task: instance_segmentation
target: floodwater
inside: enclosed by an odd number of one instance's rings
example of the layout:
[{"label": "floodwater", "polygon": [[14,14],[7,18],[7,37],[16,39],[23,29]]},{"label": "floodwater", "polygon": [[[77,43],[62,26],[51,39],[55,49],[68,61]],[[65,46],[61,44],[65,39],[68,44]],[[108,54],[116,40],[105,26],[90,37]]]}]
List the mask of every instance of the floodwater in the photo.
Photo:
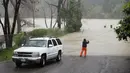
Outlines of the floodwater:
[{"label": "floodwater", "polygon": [[[88,25],[86,28],[89,26],[89,29],[98,29],[102,28],[102,25],[100,24],[106,25],[113,24],[111,25],[116,25],[117,24],[119,20],[111,19],[82,19],[82,21],[83,27],[87,25]],[[45,19],[43,18],[36,18],[35,21],[35,28],[34,27],[24,26],[22,29],[22,31],[30,31],[34,29],[40,28],[46,28],[45,21]],[[27,19],[23,19],[30,23],[34,22],[33,21],[33,19],[31,18],[25,18]],[[51,19],[46,19],[46,21],[49,28],[50,26]],[[56,19],[52,19],[52,25],[53,27],[56,21]],[[0,27],[0,35],[4,33],[1,32],[3,32],[1,26]],[[12,24],[12,20],[10,17],[10,24]],[[64,27],[64,22],[62,22],[62,27]],[[3,21],[4,21],[3,17],[2,20]],[[23,23],[24,22],[20,23],[23,24]],[[95,27],[96,24],[96,28],[93,27]],[[92,26],[93,28],[91,28]],[[91,25],[92,24],[94,25]]]},{"label": "floodwater", "polygon": [[[119,21],[120,20],[114,20],[110,19],[112,20],[104,19],[105,20],[101,19],[90,19],[88,20],[82,20],[83,25],[81,31],[82,32],[78,32],[66,35],[67,36],[62,37],[64,45],[64,54],[69,55],[79,55],[80,53],[81,47],[81,43],[84,38],[85,38],[90,41],[90,44],[88,46],[88,55],[93,55],[100,56],[104,55],[109,56],[130,56],[130,43],[128,42],[122,41],[118,41],[117,36],[113,29],[114,28],[119,25],[117,25]],[[112,28],[110,28],[110,25],[114,25],[112,26],[114,27]],[[104,25],[106,25],[106,28],[104,28]]]}]

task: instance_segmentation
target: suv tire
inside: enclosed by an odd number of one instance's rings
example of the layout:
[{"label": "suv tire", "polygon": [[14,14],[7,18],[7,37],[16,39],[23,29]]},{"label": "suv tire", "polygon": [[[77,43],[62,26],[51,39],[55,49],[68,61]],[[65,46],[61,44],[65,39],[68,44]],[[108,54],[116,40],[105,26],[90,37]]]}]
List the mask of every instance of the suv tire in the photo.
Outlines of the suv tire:
[{"label": "suv tire", "polygon": [[57,62],[61,61],[61,57],[62,57],[61,51],[59,51],[57,56],[56,61],[59,61]]},{"label": "suv tire", "polygon": [[14,63],[16,64],[16,67],[21,67],[22,63],[18,62]]},{"label": "suv tire", "polygon": [[46,57],[44,56],[42,56],[40,62],[40,66],[43,67],[45,66],[46,62]]}]

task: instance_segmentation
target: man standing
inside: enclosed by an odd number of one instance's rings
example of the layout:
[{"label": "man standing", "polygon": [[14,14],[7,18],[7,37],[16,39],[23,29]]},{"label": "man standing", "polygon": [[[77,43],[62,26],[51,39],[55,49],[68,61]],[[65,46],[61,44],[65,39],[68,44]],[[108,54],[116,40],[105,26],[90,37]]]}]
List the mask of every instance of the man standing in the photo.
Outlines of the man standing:
[{"label": "man standing", "polygon": [[87,44],[89,44],[89,41],[85,39],[84,39],[82,43],[82,49],[80,53],[80,56],[81,58],[84,51],[84,55],[86,58],[87,50]]}]

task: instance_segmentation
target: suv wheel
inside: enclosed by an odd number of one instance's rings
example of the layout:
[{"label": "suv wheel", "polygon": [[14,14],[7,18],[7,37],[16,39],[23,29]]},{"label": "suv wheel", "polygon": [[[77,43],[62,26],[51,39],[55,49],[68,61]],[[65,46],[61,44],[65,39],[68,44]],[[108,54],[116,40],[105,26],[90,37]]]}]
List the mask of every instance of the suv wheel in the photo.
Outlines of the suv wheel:
[{"label": "suv wheel", "polygon": [[40,61],[40,65],[41,67],[45,66],[46,62],[46,60],[45,56],[42,56]]},{"label": "suv wheel", "polygon": [[16,67],[21,67],[22,63],[18,62],[14,63],[16,64]]},{"label": "suv wheel", "polygon": [[61,61],[61,56],[62,58],[61,53],[60,51],[59,51],[57,56],[56,61]]}]

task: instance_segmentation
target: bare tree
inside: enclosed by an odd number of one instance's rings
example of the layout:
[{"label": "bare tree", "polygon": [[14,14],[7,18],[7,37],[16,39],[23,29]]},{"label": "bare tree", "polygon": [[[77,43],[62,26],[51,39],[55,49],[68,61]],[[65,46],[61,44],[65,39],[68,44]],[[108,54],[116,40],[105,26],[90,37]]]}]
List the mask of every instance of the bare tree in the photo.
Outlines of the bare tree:
[{"label": "bare tree", "polygon": [[63,0],[58,0],[57,13],[57,18],[58,28],[61,28],[61,12],[60,12],[63,2]]},{"label": "bare tree", "polygon": [[[20,14],[18,14],[17,19],[17,33],[21,32],[21,23]],[[15,1],[14,0],[10,0],[10,1],[14,8],[15,8]]]},{"label": "bare tree", "polygon": [[9,19],[9,16],[8,7],[10,0],[3,0],[3,6],[5,11],[4,18],[4,24],[1,20],[0,18],[0,23],[2,27],[4,35],[6,46],[6,48],[11,48],[12,46],[13,39],[13,35],[15,30],[16,23],[19,12],[19,9],[21,4],[21,0],[15,0],[15,6],[14,10],[15,10],[13,18],[12,29],[11,27]]},{"label": "bare tree", "polygon": [[48,27],[48,25],[46,19],[46,12],[44,11],[47,11],[43,8],[42,8],[44,12],[44,13],[45,25],[47,29]]},{"label": "bare tree", "polygon": [[[58,5],[51,4],[53,5],[51,6],[55,6],[57,9],[57,22],[56,20],[58,28],[61,28],[61,22],[62,16],[61,18],[62,13],[61,15],[61,9],[64,8],[66,8],[64,7],[69,5],[67,5],[68,1],[67,3],[68,0],[58,0]],[[63,18],[64,24],[65,26],[65,18]],[[55,25],[52,27],[54,28],[56,24],[55,22]]]},{"label": "bare tree", "polygon": [[[21,9],[20,10],[23,10],[23,8],[26,9],[26,11],[29,11],[32,12],[32,16],[33,16],[33,24],[32,23],[33,27],[35,27],[35,10],[36,8],[35,7],[36,4],[35,3],[36,3],[36,1],[35,0],[23,0],[21,1]],[[23,19],[22,20],[20,16],[24,15],[23,13],[21,13],[21,11],[20,11],[20,13],[18,14],[18,17],[17,17],[17,24],[19,24],[17,25],[17,33],[21,32],[21,29],[23,25],[21,25],[21,22]],[[11,3],[15,9],[15,0],[10,0]],[[39,1],[37,1],[38,3]],[[21,13],[21,14],[20,14]],[[25,20],[24,21],[25,21]]]},{"label": "bare tree", "polygon": [[[57,9],[53,9],[53,4],[46,1],[45,1],[48,5],[50,9],[51,13],[49,14],[51,14],[50,18],[51,16],[50,27],[51,28],[55,27],[51,25],[53,25],[53,16],[54,18],[53,14],[55,14],[55,10]],[[46,19],[45,17],[45,21],[46,23]],[[56,24],[55,22],[54,26]],[[44,10],[44,12],[45,12],[45,11]]]}]

